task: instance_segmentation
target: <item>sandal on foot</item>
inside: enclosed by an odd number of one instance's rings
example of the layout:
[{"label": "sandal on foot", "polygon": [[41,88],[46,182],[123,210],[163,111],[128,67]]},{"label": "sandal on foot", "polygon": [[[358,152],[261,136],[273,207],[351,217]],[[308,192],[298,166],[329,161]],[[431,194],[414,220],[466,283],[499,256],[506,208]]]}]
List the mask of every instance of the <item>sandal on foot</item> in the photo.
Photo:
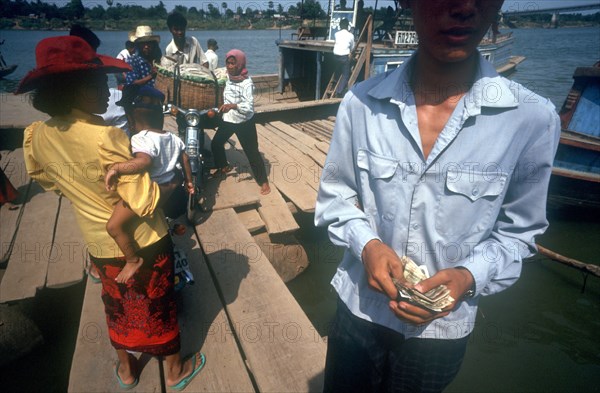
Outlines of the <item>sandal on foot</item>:
[{"label": "sandal on foot", "polygon": [[[92,268],[88,268],[87,273],[87,274],[90,279],[94,284],[98,284],[102,282],[101,281],[100,277],[95,276],[92,272]],[[96,272],[97,274],[97,271]]]},{"label": "sandal on foot", "polygon": [[[187,386],[192,380],[201,370],[204,366],[206,362],[205,355],[199,352],[192,355],[193,363],[192,362],[194,368],[190,375],[184,378],[177,384],[168,386],[168,388],[178,391],[181,391],[187,387]],[[199,354],[201,361],[200,363],[196,368],[197,358]]]},{"label": "sandal on foot", "polygon": [[122,381],[120,375],[119,377],[118,369],[119,371],[120,362],[118,359],[115,368],[115,374],[120,388],[124,390],[128,390],[132,389],[138,385],[139,381],[139,377],[136,377],[134,381],[130,384],[127,384]]}]

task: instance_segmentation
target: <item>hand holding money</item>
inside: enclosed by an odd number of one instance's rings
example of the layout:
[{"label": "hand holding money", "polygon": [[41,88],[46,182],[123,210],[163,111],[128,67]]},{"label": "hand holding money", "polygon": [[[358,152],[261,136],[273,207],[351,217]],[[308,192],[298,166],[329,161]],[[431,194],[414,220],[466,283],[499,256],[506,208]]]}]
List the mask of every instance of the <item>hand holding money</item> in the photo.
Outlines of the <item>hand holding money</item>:
[{"label": "hand holding money", "polygon": [[432,311],[440,312],[446,307],[452,304],[456,300],[450,295],[450,291],[444,283],[424,293],[418,291],[411,287],[430,277],[426,269],[421,268],[406,255],[400,258],[404,268],[404,279],[410,286],[399,280],[391,278],[398,291],[397,301],[407,301],[425,308]]}]

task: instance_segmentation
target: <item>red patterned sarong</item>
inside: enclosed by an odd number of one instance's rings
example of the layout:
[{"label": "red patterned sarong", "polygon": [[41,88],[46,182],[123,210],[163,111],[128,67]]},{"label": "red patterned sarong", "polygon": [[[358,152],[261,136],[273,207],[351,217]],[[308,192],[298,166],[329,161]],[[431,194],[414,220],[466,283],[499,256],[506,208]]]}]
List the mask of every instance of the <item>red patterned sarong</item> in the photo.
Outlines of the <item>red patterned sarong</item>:
[{"label": "red patterned sarong", "polygon": [[125,263],[124,258],[97,258],[90,256],[92,263],[97,267],[102,283],[102,299],[104,303],[110,339],[114,348],[146,353],[157,356],[164,356],[177,353],[180,348],[180,341],[174,287],[174,264],[173,247],[170,237],[166,236],[158,242],[139,251],[138,255],[144,259],[144,263],[126,284],[119,284],[114,280]]}]

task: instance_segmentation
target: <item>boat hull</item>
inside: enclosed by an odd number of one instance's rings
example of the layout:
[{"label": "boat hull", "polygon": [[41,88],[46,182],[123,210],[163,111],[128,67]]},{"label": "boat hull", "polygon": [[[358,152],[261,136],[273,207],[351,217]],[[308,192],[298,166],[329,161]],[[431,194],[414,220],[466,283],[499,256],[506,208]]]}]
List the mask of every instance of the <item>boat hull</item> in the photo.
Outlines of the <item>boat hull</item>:
[{"label": "boat hull", "polygon": [[4,77],[9,75],[16,70],[17,66],[18,65],[10,65],[12,66],[2,67],[0,69],[0,78],[4,78]]}]

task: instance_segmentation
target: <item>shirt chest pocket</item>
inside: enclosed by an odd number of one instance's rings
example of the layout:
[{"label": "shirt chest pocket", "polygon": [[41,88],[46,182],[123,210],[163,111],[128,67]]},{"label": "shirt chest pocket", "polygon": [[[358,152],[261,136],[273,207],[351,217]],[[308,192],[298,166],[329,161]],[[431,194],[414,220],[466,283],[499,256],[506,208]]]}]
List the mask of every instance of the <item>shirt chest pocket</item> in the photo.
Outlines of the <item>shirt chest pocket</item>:
[{"label": "shirt chest pocket", "polygon": [[502,196],[508,176],[504,174],[495,174],[491,176],[485,173],[470,171],[458,171],[452,170],[447,173],[444,184],[444,188],[437,205],[436,218],[435,224],[437,232],[443,235],[461,239],[471,234],[489,230],[494,223],[503,200]]},{"label": "shirt chest pocket", "polygon": [[397,191],[398,176],[395,176],[398,168],[398,161],[394,158],[382,156],[366,150],[362,149],[357,152],[357,165],[360,170],[360,188],[363,205],[367,210],[367,214],[378,215],[382,218],[389,221],[393,220],[397,203],[397,198],[393,197]]}]

